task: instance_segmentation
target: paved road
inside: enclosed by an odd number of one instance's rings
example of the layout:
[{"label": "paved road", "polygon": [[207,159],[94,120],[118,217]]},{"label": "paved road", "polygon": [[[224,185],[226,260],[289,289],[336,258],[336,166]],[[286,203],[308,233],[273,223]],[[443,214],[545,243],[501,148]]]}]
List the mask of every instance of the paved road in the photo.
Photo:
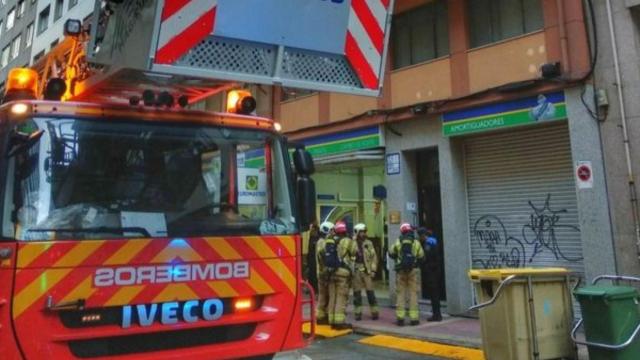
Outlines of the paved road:
[{"label": "paved road", "polygon": [[413,353],[360,344],[356,342],[365,336],[353,334],[332,339],[321,339],[317,340],[309,347],[301,351],[295,356],[291,356],[292,354],[277,356],[276,360],[302,359],[321,360],[357,360],[361,359],[382,360],[409,360],[440,359],[442,358],[430,357]]}]

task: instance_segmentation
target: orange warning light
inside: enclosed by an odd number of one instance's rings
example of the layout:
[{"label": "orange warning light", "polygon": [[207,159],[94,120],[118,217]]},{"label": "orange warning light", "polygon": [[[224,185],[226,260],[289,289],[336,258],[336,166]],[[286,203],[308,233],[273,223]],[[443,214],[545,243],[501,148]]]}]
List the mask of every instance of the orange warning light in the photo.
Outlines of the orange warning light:
[{"label": "orange warning light", "polygon": [[255,100],[249,91],[243,90],[233,90],[228,92],[227,97],[227,103],[226,108],[227,112],[247,115],[252,113],[256,108],[257,105]]},{"label": "orange warning light", "polygon": [[6,94],[9,94],[11,92],[20,92],[24,94],[24,97],[28,95],[34,98],[36,97],[37,88],[38,76],[37,72],[31,69],[25,68],[15,68],[9,71],[6,89]]}]

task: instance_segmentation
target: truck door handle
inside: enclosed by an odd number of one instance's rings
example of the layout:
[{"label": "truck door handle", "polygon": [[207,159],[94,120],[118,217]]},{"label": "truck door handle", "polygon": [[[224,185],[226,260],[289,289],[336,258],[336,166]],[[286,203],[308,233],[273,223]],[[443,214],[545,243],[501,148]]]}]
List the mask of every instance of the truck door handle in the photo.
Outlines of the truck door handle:
[{"label": "truck door handle", "polygon": [[52,296],[50,294],[47,298],[45,306],[46,310],[51,311],[74,310],[83,310],[85,306],[86,300],[84,299],[79,299],[72,301],[61,303],[55,304]]},{"label": "truck door handle", "polygon": [[8,259],[12,257],[13,252],[11,248],[0,248],[0,259]]}]

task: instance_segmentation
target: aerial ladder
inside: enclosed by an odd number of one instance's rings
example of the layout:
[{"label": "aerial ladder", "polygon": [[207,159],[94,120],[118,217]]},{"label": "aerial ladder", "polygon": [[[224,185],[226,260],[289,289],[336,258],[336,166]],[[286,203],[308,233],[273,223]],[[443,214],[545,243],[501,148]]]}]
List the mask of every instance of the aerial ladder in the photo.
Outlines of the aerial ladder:
[{"label": "aerial ladder", "polygon": [[[60,78],[65,82],[63,99],[109,103],[116,102],[125,103],[140,97],[143,91],[166,92],[181,103],[193,103],[243,83],[261,84],[362,95],[375,96],[380,94],[389,33],[392,0],[277,0],[273,1],[251,0],[150,0],[112,1],[97,0],[90,20],[84,24],[77,20],[69,20],[65,25],[66,39],[35,65],[45,79]],[[50,86],[60,93],[60,84]],[[38,89],[44,94],[46,81]]]}]

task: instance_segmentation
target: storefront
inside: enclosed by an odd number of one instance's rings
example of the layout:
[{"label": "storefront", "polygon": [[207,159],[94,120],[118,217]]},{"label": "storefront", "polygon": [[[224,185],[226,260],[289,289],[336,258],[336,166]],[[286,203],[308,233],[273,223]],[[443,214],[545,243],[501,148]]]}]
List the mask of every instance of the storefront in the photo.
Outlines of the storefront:
[{"label": "storefront", "polygon": [[384,213],[385,200],[383,195],[384,191],[374,194],[374,190],[379,191],[384,188],[384,139],[378,126],[372,126],[343,132],[324,135],[300,140],[313,157],[316,168],[313,178],[316,184],[317,202],[317,212],[319,222],[328,221],[335,222],[341,220],[346,221],[350,234],[354,225],[361,222],[367,225],[368,237],[372,240],[378,251],[382,251],[384,244]]},{"label": "storefront", "polygon": [[[386,131],[386,157],[399,157],[398,171],[392,174],[388,170],[396,166],[387,162],[388,213],[399,213],[401,219],[431,226],[434,200],[429,204],[424,201],[424,178],[438,180],[440,194],[441,232],[448,313],[464,314],[474,299],[467,275],[469,268],[528,267],[565,267],[587,278],[612,270],[614,262],[610,256],[600,256],[612,247],[600,148],[597,123],[590,118],[580,99],[581,89],[570,89],[565,91],[539,94],[428,117],[424,116],[393,125],[392,131]],[[389,222],[389,237],[394,240],[398,235],[399,223]],[[437,154],[437,170],[424,159],[427,154]],[[579,181],[579,174],[586,166],[589,179]]]},{"label": "storefront", "polygon": [[[472,268],[489,268],[539,266],[565,267],[580,273],[584,272],[577,199],[572,160],[570,136],[567,119],[564,92],[557,92],[443,115],[443,131],[445,136],[466,136],[463,141]],[[519,125],[532,125],[525,127],[515,127]]]}]

